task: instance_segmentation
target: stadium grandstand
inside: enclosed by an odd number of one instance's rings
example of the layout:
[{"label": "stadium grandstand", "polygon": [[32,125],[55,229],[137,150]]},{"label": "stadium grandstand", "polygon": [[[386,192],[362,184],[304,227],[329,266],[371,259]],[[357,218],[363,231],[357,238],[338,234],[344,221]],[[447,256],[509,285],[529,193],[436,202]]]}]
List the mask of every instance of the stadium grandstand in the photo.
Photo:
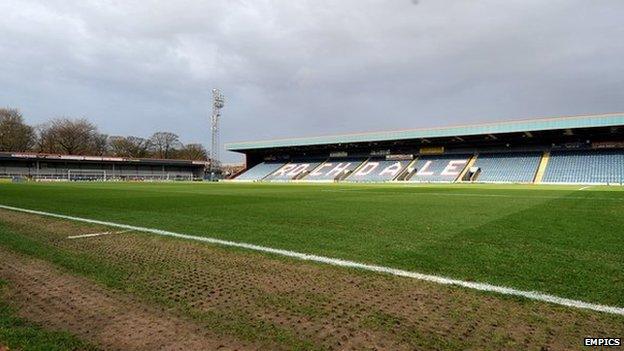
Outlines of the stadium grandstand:
[{"label": "stadium grandstand", "polygon": [[235,177],[235,181],[384,182],[431,182],[534,183],[571,184],[602,184],[621,185],[624,181],[624,113],[520,120],[476,125],[315,137],[225,144],[227,150],[245,154],[247,169]]},{"label": "stadium grandstand", "polygon": [[25,179],[43,181],[112,181],[116,180],[123,181],[155,181],[178,180],[194,180],[203,179],[208,162],[200,161],[153,159],[140,159],[116,157],[94,156],[60,155],[29,153],[20,153],[0,152],[0,178],[10,178],[16,180]]}]

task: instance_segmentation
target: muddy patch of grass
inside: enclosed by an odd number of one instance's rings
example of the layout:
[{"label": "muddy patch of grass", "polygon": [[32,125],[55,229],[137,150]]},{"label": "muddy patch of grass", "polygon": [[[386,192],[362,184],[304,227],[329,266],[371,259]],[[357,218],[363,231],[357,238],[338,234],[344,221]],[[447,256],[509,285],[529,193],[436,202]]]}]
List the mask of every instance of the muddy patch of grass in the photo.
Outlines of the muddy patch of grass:
[{"label": "muddy patch of grass", "polygon": [[17,309],[9,303],[9,287],[6,281],[0,279],[0,351],[14,350],[33,351],[74,351],[78,350],[93,351],[98,351],[97,347],[86,342],[78,338],[74,335],[66,331],[54,331],[48,330],[25,319],[18,316]]},{"label": "muddy patch of grass", "polygon": [[[0,211],[0,245],[53,262],[76,274],[86,276],[107,286],[136,295],[147,301],[192,319],[206,331],[224,337],[274,349],[388,349],[401,350],[424,349],[538,349],[563,350],[577,347],[583,335],[618,335],[624,328],[624,318],[605,314],[583,311],[520,299],[513,299],[409,279],[343,269],[197,243],[137,233],[130,233],[77,240],[65,240],[66,236],[102,228],[84,228],[74,223]],[[92,265],[92,269],[81,268],[81,264]]]},{"label": "muddy patch of grass", "polygon": [[177,349],[198,350],[223,348],[244,350],[256,348],[228,338],[221,338],[190,321],[157,307],[143,303],[129,295],[105,288],[85,278],[66,273],[46,262],[12,253],[0,248],[0,275],[6,279],[14,286],[6,296],[19,316],[38,325],[45,326],[51,335],[64,335],[62,331],[66,331],[83,339],[88,340],[106,350],[154,350]]}]

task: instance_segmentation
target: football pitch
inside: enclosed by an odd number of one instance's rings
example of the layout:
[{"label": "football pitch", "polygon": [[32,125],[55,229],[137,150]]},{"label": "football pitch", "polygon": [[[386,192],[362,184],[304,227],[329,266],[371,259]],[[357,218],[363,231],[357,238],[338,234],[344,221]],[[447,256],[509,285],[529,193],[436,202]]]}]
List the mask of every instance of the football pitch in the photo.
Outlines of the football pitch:
[{"label": "football pitch", "polygon": [[[0,205],[210,238],[338,259],[466,281],[537,292],[594,304],[624,308],[624,189],[620,187],[586,186],[385,184],[379,185],[328,184],[150,183],[6,183],[0,184]],[[77,239],[81,244],[59,244],[59,238],[76,233],[71,231],[38,237],[29,226],[45,231],[58,231],[57,227],[79,225],[70,221],[45,219],[45,223],[33,224],[29,219],[41,217],[0,210],[0,248],[50,262],[119,289],[127,266],[108,265],[107,261],[120,259],[109,248],[101,253],[98,243],[110,243],[131,237],[149,237],[150,243],[163,242],[169,245],[190,245],[186,240],[159,238],[148,233],[124,233]],[[287,349],[325,347],[289,331],[282,334],[272,331],[241,331],[245,322],[239,320],[239,325],[224,327],[223,335],[245,334],[249,343],[256,342],[259,334],[274,335],[269,344],[282,340]],[[309,263],[316,274],[354,274],[361,279],[392,279],[379,274]],[[622,316],[545,304],[554,310],[609,319],[607,325],[622,331]],[[295,259],[228,247],[219,249],[254,260],[273,260],[290,265]],[[402,340],[411,346],[461,348],[468,346],[451,333],[439,336],[438,344],[419,344]],[[383,313],[363,324],[383,329],[396,322]],[[534,302],[492,293],[474,292],[498,300],[523,306]],[[292,309],[305,308],[286,295],[273,296]],[[404,278],[399,285],[424,283]],[[433,285],[427,289],[446,291],[447,287]],[[133,281],[136,290],[141,291],[141,281]],[[221,324],[214,315],[210,325]],[[215,246],[207,243],[192,243],[196,246]],[[177,276],[181,283],[191,277]],[[191,261],[193,265],[202,266],[201,261]],[[113,231],[104,227],[105,234]]]}]

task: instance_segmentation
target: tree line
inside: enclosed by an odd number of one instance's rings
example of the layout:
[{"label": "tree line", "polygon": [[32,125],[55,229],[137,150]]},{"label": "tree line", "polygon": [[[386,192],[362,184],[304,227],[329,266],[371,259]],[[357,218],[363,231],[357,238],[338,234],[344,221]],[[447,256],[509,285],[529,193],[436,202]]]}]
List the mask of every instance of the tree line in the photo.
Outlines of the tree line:
[{"label": "tree line", "polygon": [[111,136],[101,133],[96,125],[85,119],[56,118],[46,123],[36,126],[26,124],[20,110],[8,108],[0,108],[0,151],[19,152],[34,152],[54,154],[112,156],[138,158],[149,158],[203,160],[208,160],[207,150],[200,144],[196,143],[183,144],[175,133],[167,132],[157,132],[148,138],[133,136]]}]

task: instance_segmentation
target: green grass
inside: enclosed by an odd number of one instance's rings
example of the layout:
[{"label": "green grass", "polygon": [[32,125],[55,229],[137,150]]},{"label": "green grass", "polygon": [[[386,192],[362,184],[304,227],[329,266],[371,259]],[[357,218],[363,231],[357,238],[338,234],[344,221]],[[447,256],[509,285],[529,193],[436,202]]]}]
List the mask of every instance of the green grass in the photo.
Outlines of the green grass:
[{"label": "green grass", "polygon": [[624,192],[622,188],[595,187],[579,192],[580,186],[430,185],[413,186],[388,185],[166,184],[132,183],[69,183],[47,184],[24,183],[20,184],[0,184],[0,204],[162,229],[183,233],[240,241],[423,272],[544,292],[592,302],[624,306]]},{"label": "green grass", "polygon": [[0,345],[7,346],[12,350],[33,351],[61,351],[84,350],[96,350],[95,347],[84,342],[69,333],[46,330],[16,316],[14,308],[5,301],[3,296],[7,287],[5,282],[0,280]]}]

